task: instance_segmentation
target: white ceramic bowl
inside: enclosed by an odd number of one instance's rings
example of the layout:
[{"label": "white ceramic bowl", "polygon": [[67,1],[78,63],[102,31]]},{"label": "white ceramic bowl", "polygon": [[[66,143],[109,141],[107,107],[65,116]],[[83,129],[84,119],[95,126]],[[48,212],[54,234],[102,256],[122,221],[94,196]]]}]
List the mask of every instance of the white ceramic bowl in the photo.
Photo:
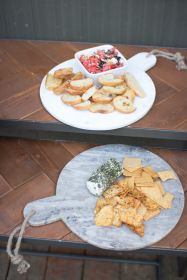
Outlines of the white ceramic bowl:
[{"label": "white ceramic bowl", "polygon": [[120,53],[118,49],[117,48],[118,53],[119,54],[117,55],[121,57],[121,61],[123,64],[123,66],[113,69],[105,71],[95,74],[93,74],[87,71],[87,70],[81,62],[80,59],[81,55],[90,55],[97,51],[98,50],[104,50],[106,51],[114,47],[115,46],[109,45],[102,45],[100,46],[94,47],[86,49],[76,52],[74,56],[77,63],[80,69],[85,75],[87,77],[91,78],[96,82],[99,76],[110,73],[112,73],[115,75],[119,75],[123,74],[128,65],[128,63],[125,57]]}]

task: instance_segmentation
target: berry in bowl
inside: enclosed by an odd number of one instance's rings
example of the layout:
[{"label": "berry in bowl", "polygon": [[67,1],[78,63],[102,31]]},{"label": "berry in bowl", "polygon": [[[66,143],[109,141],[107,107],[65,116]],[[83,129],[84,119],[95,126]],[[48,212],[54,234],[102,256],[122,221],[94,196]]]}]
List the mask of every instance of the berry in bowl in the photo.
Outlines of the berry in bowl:
[{"label": "berry in bowl", "polygon": [[110,45],[104,45],[96,47],[87,49],[75,53],[75,58],[79,66],[86,76],[91,78],[95,80],[96,81],[100,75],[111,73],[118,75],[123,74],[128,64],[127,60],[125,58],[114,46]]}]

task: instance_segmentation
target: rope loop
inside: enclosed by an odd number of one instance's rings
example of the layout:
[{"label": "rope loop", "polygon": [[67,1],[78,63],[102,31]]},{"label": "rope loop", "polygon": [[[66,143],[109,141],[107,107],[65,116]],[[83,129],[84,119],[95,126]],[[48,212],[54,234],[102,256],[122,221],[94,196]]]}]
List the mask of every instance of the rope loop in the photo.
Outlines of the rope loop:
[{"label": "rope loop", "polygon": [[[26,260],[25,261],[23,256],[19,254],[19,250],[21,245],[21,241],[26,227],[29,220],[36,212],[35,210],[31,210],[30,212],[25,218],[21,226],[16,227],[12,232],[9,237],[6,250],[8,255],[9,255],[12,264],[17,265],[17,271],[21,274],[26,273],[29,268],[30,268],[30,265]],[[16,244],[14,251],[12,253],[12,247],[13,239],[17,232],[19,232],[18,238]]]},{"label": "rope loop", "polygon": [[147,58],[148,57],[151,55],[155,55],[157,57],[162,57],[176,62],[176,66],[177,70],[187,70],[187,64],[185,62],[185,58],[180,52],[176,52],[175,54],[167,52],[162,51],[155,49],[152,50],[152,51],[147,54]]}]

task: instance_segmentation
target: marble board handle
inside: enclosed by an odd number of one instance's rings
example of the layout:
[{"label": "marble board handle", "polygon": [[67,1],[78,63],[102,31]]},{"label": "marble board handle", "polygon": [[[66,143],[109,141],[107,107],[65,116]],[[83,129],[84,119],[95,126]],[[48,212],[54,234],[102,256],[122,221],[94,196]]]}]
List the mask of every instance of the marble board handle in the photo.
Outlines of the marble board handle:
[{"label": "marble board handle", "polygon": [[61,216],[62,206],[63,202],[61,198],[57,196],[53,196],[49,197],[41,199],[28,203],[25,207],[23,212],[24,216],[28,215],[31,210],[35,210],[37,212],[30,218],[29,223],[30,225],[35,226],[39,226],[48,224],[56,221],[61,220]]},{"label": "marble board handle", "polygon": [[130,58],[129,60],[128,58],[128,66],[131,67],[138,68],[146,72],[147,71],[153,67],[156,64],[157,60],[156,56],[152,54],[151,54],[148,56],[149,53],[147,52],[140,52],[142,53],[138,53]]}]

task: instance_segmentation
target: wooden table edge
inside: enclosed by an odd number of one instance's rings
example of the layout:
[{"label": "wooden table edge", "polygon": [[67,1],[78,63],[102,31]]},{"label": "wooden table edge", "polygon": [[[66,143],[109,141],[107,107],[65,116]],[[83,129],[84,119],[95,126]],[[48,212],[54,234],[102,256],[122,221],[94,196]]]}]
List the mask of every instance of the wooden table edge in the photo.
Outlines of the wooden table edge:
[{"label": "wooden table edge", "polygon": [[30,121],[31,120],[12,120],[0,119],[0,137],[15,137],[38,140],[57,140],[74,141],[92,143],[99,143],[103,144],[106,143],[110,144],[114,143],[123,144],[128,144],[132,145],[149,147],[162,148],[174,149],[187,150],[187,133],[182,131],[168,130],[155,129],[145,128],[138,128],[126,127],[118,129],[113,130],[99,131],[85,130],[76,128],[62,124],[62,123]]},{"label": "wooden table edge", "polygon": [[[54,246],[59,247],[71,249],[80,249],[84,250],[88,249],[93,250],[100,250],[108,252],[119,253],[137,252],[138,253],[146,253],[158,255],[164,255],[187,257],[187,250],[174,248],[148,247],[143,248],[138,250],[130,251],[119,251],[105,250],[94,246],[90,244],[83,241],[73,241],[58,239],[60,240],[50,239],[35,238],[29,237],[23,237],[22,242],[23,244],[38,245]],[[7,242],[9,237],[6,235],[0,235],[0,241],[2,241]],[[0,246],[0,251],[4,252],[6,251],[6,247],[4,246]],[[40,251],[38,251],[32,250],[33,255]],[[23,250],[21,250],[22,253],[27,252],[27,249]],[[14,243],[17,239],[17,237],[14,237]]]}]

